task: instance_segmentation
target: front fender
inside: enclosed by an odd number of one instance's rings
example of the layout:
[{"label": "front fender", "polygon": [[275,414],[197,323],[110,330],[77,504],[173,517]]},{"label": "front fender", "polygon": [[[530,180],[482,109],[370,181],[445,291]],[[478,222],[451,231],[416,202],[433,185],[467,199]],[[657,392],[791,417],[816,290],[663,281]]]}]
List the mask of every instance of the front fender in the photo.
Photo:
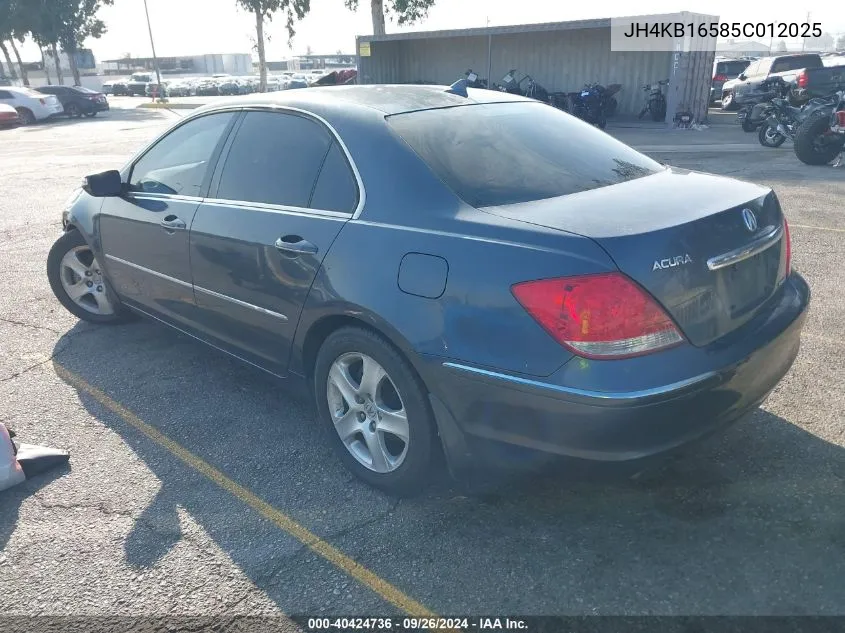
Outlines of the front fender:
[{"label": "front fender", "polygon": [[83,236],[95,255],[100,259],[103,255],[101,242],[98,229],[98,218],[104,199],[93,197],[80,188],[73,193],[66,203],[62,213],[62,226],[64,231],[73,230],[78,230]]}]

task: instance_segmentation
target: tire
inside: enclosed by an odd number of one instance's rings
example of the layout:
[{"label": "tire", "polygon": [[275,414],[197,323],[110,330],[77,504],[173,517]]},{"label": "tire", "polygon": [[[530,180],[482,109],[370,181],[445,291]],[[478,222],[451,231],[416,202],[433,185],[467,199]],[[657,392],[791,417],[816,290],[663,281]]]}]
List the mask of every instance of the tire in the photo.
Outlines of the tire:
[{"label": "tire", "polygon": [[21,125],[31,125],[36,124],[37,120],[33,112],[27,108],[19,107],[17,110],[19,117]]},{"label": "tire", "polygon": [[88,118],[92,118],[96,116],[97,114],[96,110],[91,112],[87,112],[83,115]]},{"label": "tire", "polygon": [[[92,273],[100,270],[90,248],[78,230],[70,230],[62,235],[50,249],[47,260],[47,273],[50,286],[59,302],[71,313],[82,320],[98,324],[115,324],[125,322],[132,319],[131,313],[122,306],[119,300],[109,287],[106,279],[92,274],[91,290],[80,298],[79,302],[72,299],[68,292],[64,275],[69,274],[62,261],[73,252],[83,255],[90,254]],[[111,314],[104,310],[96,311],[91,307],[100,305],[104,297],[112,309]],[[80,287],[84,280],[83,275],[77,275],[81,280],[72,286]],[[100,286],[103,294],[98,294],[100,300],[93,299]]]},{"label": "tire", "polygon": [[742,130],[747,133],[753,133],[757,127],[754,123],[751,122],[749,118],[743,120],[741,126]]},{"label": "tire", "polygon": [[843,142],[826,144],[820,147],[816,145],[816,141],[828,129],[830,124],[828,116],[815,116],[803,122],[796,133],[793,142],[793,150],[800,161],[808,165],[824,165],[830,163],[843,149]]},{"label": "tire", "polygon": [[726,111],[731,111],[736,109],[736,105],[733,93],[728,91],[727,93],[723,93],[720,105],[721,110]]},{"label": "tire", "polygon": [[761,145],[765,147],[776,148],[781,146],[785,142],[786,137],[775,130],[772,129],[770,125],[764,124],[759,128],[758,135],[758,139]]},{"label": "tire", "polygon": [[75,118],[81,118],[82,113],[78,105],[74,103],[70,103],[67,107],[65,111],[68,117]]},{"label": "tire", "polygon": [[[314,392],[319,418],[333,449],[344,465],[357,477],[372,486],[397,496],[409,496],[420,493],[429,483],[429,473],[436,445],[435,423],[429,405],[425,388],[409,364],[389,342],[371,331],[355,327],[344,327],[334,332],[324,341],[317,355],[314,371]],[[391,411],[404,413],[403,429],[407,429],[407,442],[400,441],[398,436],[378,429],[376,425],[386,423]],[[374,389],[365,388],[364,362],[372,370],[372,360],[387,372]],[[335,421],[345,419],[349,432],[346,442],[342,439]],[[337,376],[343,376],[347,395],[343,396],[337,387]],[[379,462],[368,448],[373,441],[379,448],[374,452],[382,454]],[[350,402],[353,394],[362,394],[361,405]],[[365,465],[369,456],[371,465]]]}]

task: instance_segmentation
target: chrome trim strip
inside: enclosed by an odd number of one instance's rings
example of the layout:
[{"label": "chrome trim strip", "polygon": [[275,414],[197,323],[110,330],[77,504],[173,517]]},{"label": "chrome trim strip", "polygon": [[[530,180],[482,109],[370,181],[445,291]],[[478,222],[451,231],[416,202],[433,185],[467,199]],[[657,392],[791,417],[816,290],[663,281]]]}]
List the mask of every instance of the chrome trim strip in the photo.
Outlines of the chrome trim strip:
[{"label": "chrome trim strip", "polygon": [[168,200],[192,202],[199,204],[203,201],[202,197],[180,195],[178,194],[161,194],[138,192],[134,192],[130,191],[127,195],[128,198],[139,200]]},{"label": "chrome trim strip", "polygon": [[279,319],[286,322],[289,320],[286,315],[263,308],[247,302],[219,293],[201,287],[158,272],[122,259],[112,255],[106,254],[106,258],[128,266],[140,271],[179,285],[190,288],[208,295],[221,299],[229,301],[238,305]]},{"label": "chrome trim strip", "polygon": [[192,284],[150,269],[106,253],[105,258],[122,264],[159,278],[188,288],[193,288]]},{"label": "chrome trim strip", "polygon": [[286,315],[266,309],[256,305],[236,299],[232,297],[194,285],[194,290],[204,294],[234,303],[239,306],[251,309],[256,311],[279,319],[286,322],[289,319]]},{"label": "chrome trim strip", "polygon": [[[344,153],[353,172],[358,187],[359,197],[355,211],[351,214],[351,219],[359,219],[366,202],[366,193],[363,181],[357,166],[345,143],[335,128],[324,118],[310,111],[300,108],[270,101],[262,103],[258,102],[253,103],[243,102],[208,107],[199,111],[194,115],[185,119],[186,120],[205,114],[230,110],[235,111],[245,111],[268,110],[285,111],[297,113],[311,118],[323,124],[331,133]],[[344,217],[350,217],[350,214],[343,214]]]},{"label": "chrome trim strip", "polygon": [[603,392],[567,387],[500,373],[478,368],[450,362],[444,362],[443,366],[452,369],[531,387],[542,389],[559,393],[610,402],[617,401],[637,400],[671,394],[676,391],[682,390],[717,376],[716,372],[709,372],[691,378],[655,388],[625,392]]},{"label": "chrome trim strip", "polygon": [[351,218],[350,213],[339,212],[335,211],[280,205],[239,200],[233,200],[214,198],[207,198],[202,200],[203,204],[217,206],[232,206],[255,210],[272,211],[313,215],[324,217],[337,218],[347,220]]},{"label": "chrome trim strip", "polygon": [[278,378],[284,379],[286,377],[271,371],[260,365],[244,358],[212,343],[205,339],[191,333],[168,322],[152,314],[133,305],[128,305],[129,309],[155,320],[156,321],[215,349],[254,367]]},{"label": "chrome trim strip", "polygon": [[720,255],[711,258],[707,260],[708,269],[714,271],[740,262],[750,258],[769,248],[782,238],[783,230],[782,225],[774,226],[771,225],[763,228],[764,234],[745,245],[741,247]]}]

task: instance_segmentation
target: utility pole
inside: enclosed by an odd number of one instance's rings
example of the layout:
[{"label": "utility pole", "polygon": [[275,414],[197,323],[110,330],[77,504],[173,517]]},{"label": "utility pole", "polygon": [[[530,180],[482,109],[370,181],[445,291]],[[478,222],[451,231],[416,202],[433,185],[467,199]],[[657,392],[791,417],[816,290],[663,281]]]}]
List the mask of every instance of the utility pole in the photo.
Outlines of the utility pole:
[{"label": "utility pole", "polygon": [[[802,38],[802,47],[801,49],[803,53],[805,50],[806,41],[807,37],[803,37],[805,38]],[[811,13],[807,11],[807,15],[805,23],[808,24],[810,23],[810,19]]]},{"label": "utility pole", "polygon": [[154,66],[157,82],[157,93],[160,100],[162,97],[162,88],[160,76],[159,66],[155,50],[153,37],[147,4],[147,0],[143,0],[151,45]]}]

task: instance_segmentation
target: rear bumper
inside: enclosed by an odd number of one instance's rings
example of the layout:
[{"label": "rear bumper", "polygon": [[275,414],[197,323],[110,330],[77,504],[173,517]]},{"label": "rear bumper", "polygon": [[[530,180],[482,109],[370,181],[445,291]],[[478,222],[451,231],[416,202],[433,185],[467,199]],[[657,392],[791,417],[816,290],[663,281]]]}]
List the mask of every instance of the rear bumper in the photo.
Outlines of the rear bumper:
[{"label": "rear bumper", "polygon": [[[799,351],[800,335],[809,302],[809,287],[795,272],[780,290],[776,306],[765,319],[747,324],[728,345],[724,340],[708,347],[672,350],[647,357],[618,361],[589,361],[576,357],[551,376],[540,379],[510,375],[455,362],[441,361],[436,369],[431,365],[432,394],[444,405],[439,416],[451,415],[469,455],[475,440],[489,440],[560,455],[601,462],[620,462],[642,459],[674,449],[733,422],[757,408],[788,371]],[[648,372],[661,381],[646,387]],[[613,384],[620,386],[631,383],[632,389],[606,389]],[[592,379],[597,388],[586,388]],[[459,451],[446,447],[450,455]]]}]

